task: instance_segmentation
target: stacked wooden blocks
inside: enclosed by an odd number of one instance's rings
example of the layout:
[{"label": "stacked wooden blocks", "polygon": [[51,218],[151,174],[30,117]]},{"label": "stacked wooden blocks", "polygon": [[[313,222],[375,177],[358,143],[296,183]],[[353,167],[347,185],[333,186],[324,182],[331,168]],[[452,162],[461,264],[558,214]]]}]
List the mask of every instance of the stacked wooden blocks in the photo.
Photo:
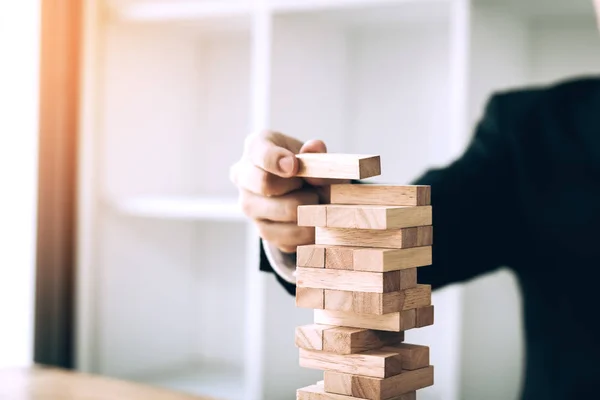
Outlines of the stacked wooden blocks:
[{"label": "stacked wooden blocks", "polygon": [[[298,207],[298,225],[315,227],[315,244],[297,247],[297,281],[296,306],[314,309],[314,324],[297,327],[295,341],[300,353],[300,366],[324,370],[324,381],[297,391],[297,400],[322,400],[327,399],[414,400],[418,389],[433,385],[433,368],[430,364],[428,346],[404,343],[404,331],[434,324],[434,307],[431,303],[431,286],[417,283],[417,268],[432,264],[432,213],[429,187],[362,184],[335,184],[330,186],[330,200],[327,204]],[[380,175],[380,156],[337,154],[298,155],[300,166],[299,176],[340,179],[361,179]]]}]

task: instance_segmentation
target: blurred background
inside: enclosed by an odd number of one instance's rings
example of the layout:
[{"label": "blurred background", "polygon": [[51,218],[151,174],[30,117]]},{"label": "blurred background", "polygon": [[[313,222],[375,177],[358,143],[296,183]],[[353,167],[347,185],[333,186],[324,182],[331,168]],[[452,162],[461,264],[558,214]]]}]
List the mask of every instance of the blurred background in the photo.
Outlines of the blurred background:
[{"label": "blurred background", "polygon": [[[235,189],[228,179],[229,167],[241,154],[244,137],[254,130],[269,127],[303,139],[325,139],[330,151],[381,154],[383,175],[372,181],[408,184],[428,168],[445,165],[463,152],[491,92],[547,83],[600,72],[600,42],[590,0],[220,0],[87,0],[0,2],[0,366],[50,364],[230,400],[295,399],[295,389],[321,380],[322,372],[299,368],[293,328],[312,321],[311,311],[300,309],[270,275],[258,273],[258,236],[238,208]],[[519,292],[511,273],[504,269],[465,284],[435,292],[436,325],[407,333],[407,341],[430,345],[436,372],[436,386],[420,391],[420,399],[511,400],[519,394],[522,369],[522,333]]]}]

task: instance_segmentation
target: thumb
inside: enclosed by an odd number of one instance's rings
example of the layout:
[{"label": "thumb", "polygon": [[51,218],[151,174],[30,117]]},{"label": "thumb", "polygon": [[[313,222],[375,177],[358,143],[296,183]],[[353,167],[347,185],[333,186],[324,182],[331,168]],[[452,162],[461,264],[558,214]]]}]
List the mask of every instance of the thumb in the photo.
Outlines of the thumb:
[{"label": "thumb", "polygon": [[[299,152],[300,154],[305,153],[327,153],[327,148],[325,144],[322,140],[310,140],[305,142],[301,148]],[[328,185],[327,179],[317,178],[303,178],[307,183],[313,186],[323,186]]]}]

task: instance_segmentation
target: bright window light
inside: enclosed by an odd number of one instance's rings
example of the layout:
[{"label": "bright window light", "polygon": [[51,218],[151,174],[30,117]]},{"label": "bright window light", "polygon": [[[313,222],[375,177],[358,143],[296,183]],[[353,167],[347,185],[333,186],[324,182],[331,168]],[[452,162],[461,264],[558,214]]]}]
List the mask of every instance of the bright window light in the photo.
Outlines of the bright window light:
[{"label": "bright window light", "polygon": [[29,365],[32,361],[33,343],[34,289],[35,265],[37,188],[38,110],[39,95],[40,5],[40,0],[20,0],[0,2],[0,122],[0,367]]}]

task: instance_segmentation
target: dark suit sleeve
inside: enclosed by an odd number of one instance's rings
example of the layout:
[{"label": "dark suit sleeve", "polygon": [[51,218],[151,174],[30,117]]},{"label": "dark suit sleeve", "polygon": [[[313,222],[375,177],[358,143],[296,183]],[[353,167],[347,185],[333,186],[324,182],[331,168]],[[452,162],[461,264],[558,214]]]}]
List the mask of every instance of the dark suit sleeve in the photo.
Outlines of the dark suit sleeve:
[{"label": "dark suit sleeve", "polygon": [[478,124],[474,135],[466,151],[462,156],[445,168],[427,172],[414,182],[431,186],[433,213],[433,265],[417,269],[419,282],[431,284],[434,289],[450,284],[465,281],[493,270],[506,264],[511,247],[509,229],[514,224],[515,214],[515,180],[512,135],[508,132],[503,132],[501,98],[494,96],[488,103],[483,117]]},{"label": "dark suit sleeve", "polygon": [[[502,131],[500,99],[493,96],[488,103],[484,114],[466,151],[456,160],[447,167],[428,171],[414,182],[414,184],[430,185],[433,210],[433,265],[417,269],[419,282],[432,285],[434,289],[442,286],[467,280],[495,269],[505,264],[510,247],[507,232],[515,217],[514,208],[514,198],[510,198],[514,183],[514,164],[511,154],[511,136]],[[274,273],[261,245],[261,259],[260,270],[267,272]],[[295,286],[283,280],[275,273],[278,280],[290,294],[295,294]]]},{"label": "dark suit sleeve", "polygon": [[289,294],[295,296],[296,292],[296,286],[293,284],[291,284],[283,279],[275,272],[270,264],[265,252],[262,240],[260,240],[260,263],[259,267],[260,271],[274,274],[277,280]]}]

